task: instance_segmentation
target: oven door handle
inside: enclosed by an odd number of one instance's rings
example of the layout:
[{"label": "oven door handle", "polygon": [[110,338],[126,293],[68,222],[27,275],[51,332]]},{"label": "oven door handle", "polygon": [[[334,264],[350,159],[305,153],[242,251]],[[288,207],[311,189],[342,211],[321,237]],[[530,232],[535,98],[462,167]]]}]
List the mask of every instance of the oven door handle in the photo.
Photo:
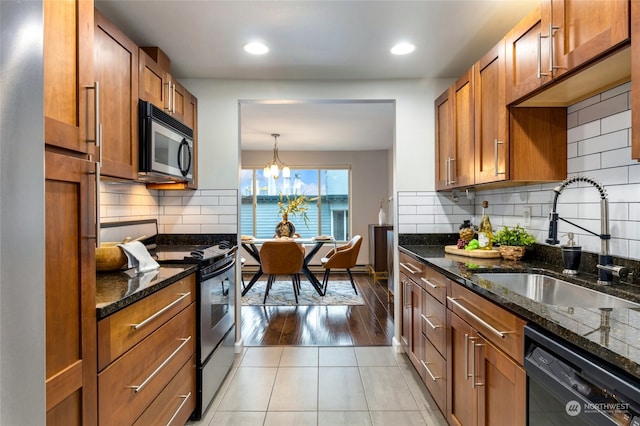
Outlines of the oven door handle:
[{"label": "oven door handle", "polygon": [[222,274],[228,271],[234,267],[236,263],[236,259],[234,255],[233,260],[228,264],[223,267],[223,268],[215,270],[212,272],[203,274],[201,279],[203,282],[209,279],[213,278]]},{"label": "oven door handle", "polygon": [[191,291],[186,293],[180,293],[180,297],[155,313],[147,318],[141,322],[137,324],[129,324],[135,331],[143,327],[152,321],[156,318],[161,315],[174,306],[179,303],[191,294]]}]

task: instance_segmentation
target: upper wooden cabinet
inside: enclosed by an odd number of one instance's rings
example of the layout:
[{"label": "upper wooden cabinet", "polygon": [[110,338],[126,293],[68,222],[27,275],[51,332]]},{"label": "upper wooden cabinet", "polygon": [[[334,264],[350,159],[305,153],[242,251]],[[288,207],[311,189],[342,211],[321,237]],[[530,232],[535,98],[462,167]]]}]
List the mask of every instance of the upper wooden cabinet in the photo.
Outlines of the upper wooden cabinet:
[{"label": "upper wooden cabinet", "polygon": [[191,127],[185,120],[185,117],[190,114],[189,109],[192,95],[178,82],[172,76],[170,72],[170,60],[158,47],[141,47],[139,54],[139,97],[144,100],[149,101],[169,114],[178,120]]},{"label": "upper wooden cabinet", "polygon": [[[632,133],[632,158],[640,161],[640,42],[632,43],[631,50],[632,57],[631,99]],[[632,1],[631,8],[631,37],[636,40],[640,40],[640,2],[636,1]]]},{"label": "upper wooden cabinet", "polygon": [[473,129],[474,117],[473,73],[470,69],[461,77],[442,95],[437,99],[435,104],[436,118],[436,190],[443,190],[474,185],[474,133]]},{"label": "upper wooden cabinet", "polygon": [[[517,102],[529,96],[541,87],[549,84],[559,77],[577,70],[600,59],[607,53],[628,41],[630,37],[629,20],[630,1],[626,0],[599,0],[595,1],[573,0],[542,0],[541,6],[537,8],[506,35],[507,81],[507,103]],[[596,69],[587,83],[593,92],[621,80],[617,71],[606,73],[613,67],[607,66],[600,70]],[[576,91],[574,86],[570,86],[570,90],[565,90],[562,94],[566,99],[566,105],[585,95]],[[548,99],[546,105],[551,106]]]},{"label": "upper wooden cabinet", "polygon": [[50,146],[54,146],[85,154],[93,152],[93,144],[96,138],[95,93],[95,81],[93,69],[94,9],[92,0],[45,0],[43,5],[44,15],[44,97],[45,143]]},{"label": "upper wooden cabinet", "polygon": [[504,180],[508,177],[508,147],[509,143],[508,124],[508,110],[505,97],[505,58],[504,39],[478,61],[474,67],[475,125],[475,183],[479,184]]},{"label": "upper wooden cabinet", "polygon": [[136,179],[138,169],[138,46],[116,27],[96,9],[95,18],[94,63],[96,78],[100,85],[100,106],[102,130],[102,175],[128,179]]},{"label": "upper wooden cabinet", "polygon": [[436,190],[444,190],[478,186],[487,187],[525,184],[535,182],[558,181],[566,178],[567,165],[566,122],[566,108],[544,107],[507,107],[505,96],[505,51],[503,40],[484,56],[436,101]]}]

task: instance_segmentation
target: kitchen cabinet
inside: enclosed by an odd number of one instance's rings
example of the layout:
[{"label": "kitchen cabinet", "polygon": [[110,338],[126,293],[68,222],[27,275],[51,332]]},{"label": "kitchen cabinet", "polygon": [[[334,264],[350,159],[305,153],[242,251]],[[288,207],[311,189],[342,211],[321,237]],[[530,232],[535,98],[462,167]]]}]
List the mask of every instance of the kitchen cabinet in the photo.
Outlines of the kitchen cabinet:
[{"label": "kitchen cabinet", "polygon": [[92,206],[95,193],[95,163],[79,158],[45,151],[45,224],[46,278],[45,285],[46,367],[46,408],[48,425],[93,425],[97,424],[96,349],[95,269],[95,210]]},{"label": "kitchen cabinet", "polygon": [[[483,56],[472,68],[472,77],[469,72],[436,100],[436,190],[445,190],[475,186],[483,188],[494,186],[519,185],[534,182],[558,181],[565,179],[567,171],[566,108],[558,107],[508,107],[505,96],[505,53],[503,40]],[[466,91],[473,89],[473,93]]]},{"label": "kitchen cabinet", "polygon": [[[507,78],[507,103],[517,102],[530,95],[538,89],[551,83],[559,77],[569,74],[593,62],[628,41],[630,37],[629,22],[630,1],[624,0],[587,1],[571,0],[543,0],[540,6],[513,28],[506,36]],[[609,77],[602,76],[602,81],[593,90],[601,89]]]},{"label": "kitchen cabinet", "polygon": [[102,175],[132,180],[137,178],[138,162],[138,46],[116,27],[96,9],[95,14],[94,64],[96,79],[100,83],[101,141],[101,171]]},{"label": "kitchen cabinet", "polygon": [[444,93],[435,102],[436,120],[436,190],[442,190],[451,189],[473,185],[474,181],[474,108],[473,73],[471,69],[462,76]]},{"label": "kitchen cabinet", "polygon": [[97,329],[98,349],[98,390],[100,397],[98,407],[100,425],[119,424],[168,424],[172,418],[176,424],[184,424],[195,408],[196,365],[195,360],[195,319],[196,315],[195,300],[195,273],[154,293],[99,321]]},{"label": "kitchen cabinet", "polygon": [[505,61],[504,40],[502,40],[480,59],[473,68],[474,72],[474,95],[475,103],[474,107],[475,127],[474,131],[475,143],[475,183],[479,184],[507,180],[509,163],[507,160],[509,139],[508,124],[509,113],[505,96]]},{"label": "kitchen cabinet", "polygon": [[188,125],[185,121],[185,115],[190,115],[189,108],[191,94],[178,82],[174,79],[170,73],[170,60],[158,47],[141,47],[139,51],[139,67],[140,91],[139,95],[140,99],[151,102],[181,122]]},{"label": "kitchen cabinet", "polygon": [[441,411],[446,414],[446,385],[447,381],[446,356],[446,309],[444,304],[447,292],[447,280],[441,275],[404,253],[400,253],[399,263],[403,302],[402,342],[405,352],[421,377]]},{"label": "kitchen cabinet", "polygon": [[92,0],[45,0],[43,4],[44,18],[44,115],[45,143],[51,147],[57,147],[84,154],[92,153],[96,137],[94,97],[96,90],[93,68],[94,9]]},{"label": "kitchen cabinet", "polygon": [[448,308],[447,317],[449,332],[449,343],[447,347],[448,391],[447,414],[450,424],[463,425],[526,425],[526,372],[522,366],[524,355],[524,321],[460,285],[451,282],[450,295],[447,299]]},{"label": "kitchen cabinet", "polygon": [[[631,44],[631,53],[632,57],[631,64],[631,105],[632,127],[632,158],[636,160],[640,161],[640,43],[636,42]],[[631,1],[631,37],[636,40],[640,40],[640,2]]]},{"label": "kitchen cabinet", "polygon": [[48,425],[93,425],[97,423],[97,398],[95,326],[95,254],[96,222],[94,202],[95,198],[97,163],[88,160],[95,150],[97,117],[93,101],[97,88],[94,83],[93,58],[94,1],[78,0],[44,0],[43,5],[44,27],[44,113],[45,147],[44,157],[45,177],[45,326],[46,352],[45,367],[46,421]]}]

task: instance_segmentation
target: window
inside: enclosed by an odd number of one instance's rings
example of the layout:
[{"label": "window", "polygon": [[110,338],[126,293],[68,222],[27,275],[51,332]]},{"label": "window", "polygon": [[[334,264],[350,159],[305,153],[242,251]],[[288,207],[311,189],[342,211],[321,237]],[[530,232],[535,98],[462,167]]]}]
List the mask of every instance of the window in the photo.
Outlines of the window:
[{"label": "window", "polygon": [[296,226],[296,232],[304,238],[308,238],[318,235],[332,235],[338,240],[348,240],[350,235],[349,224],[349,189],[350,169],[292,169],[290,178],[273,179],[264,177],[262,169],[243,169],[241,173],[241,235],[254,235],[258,238],[272,238],[276,224],[282,219],[278,212],[278,203],[281,194],[285,196],[302,195],[315,200],[308,203],[307,225],[300,216],[288,218]]}]

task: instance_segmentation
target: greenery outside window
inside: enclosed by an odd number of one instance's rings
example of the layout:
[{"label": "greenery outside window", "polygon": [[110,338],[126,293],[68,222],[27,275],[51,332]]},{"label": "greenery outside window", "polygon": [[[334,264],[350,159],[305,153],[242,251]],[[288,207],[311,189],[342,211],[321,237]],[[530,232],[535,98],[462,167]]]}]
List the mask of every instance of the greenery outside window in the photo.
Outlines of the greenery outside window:
[{"label": "greenery outside window", "polygon": [[241,235],[254,235],[257,238],[272,238],[277,223],[282,219],[278,213],[278,203],[281,194],[285,196],[305,195],[309,199],[316,199],[308,203],[308,222],[306,226],[301,217],[289,217],[296,227],[296,231],[303,239],[319,235],[333,235],[337,240],[344,241],[350,239],[349,214],[350,197],[349,192],[350,168],[336,168],[334,169],[292,169],[290,178],[273,179],[264,176],[262,169],[242,169],[241,174]]}]

